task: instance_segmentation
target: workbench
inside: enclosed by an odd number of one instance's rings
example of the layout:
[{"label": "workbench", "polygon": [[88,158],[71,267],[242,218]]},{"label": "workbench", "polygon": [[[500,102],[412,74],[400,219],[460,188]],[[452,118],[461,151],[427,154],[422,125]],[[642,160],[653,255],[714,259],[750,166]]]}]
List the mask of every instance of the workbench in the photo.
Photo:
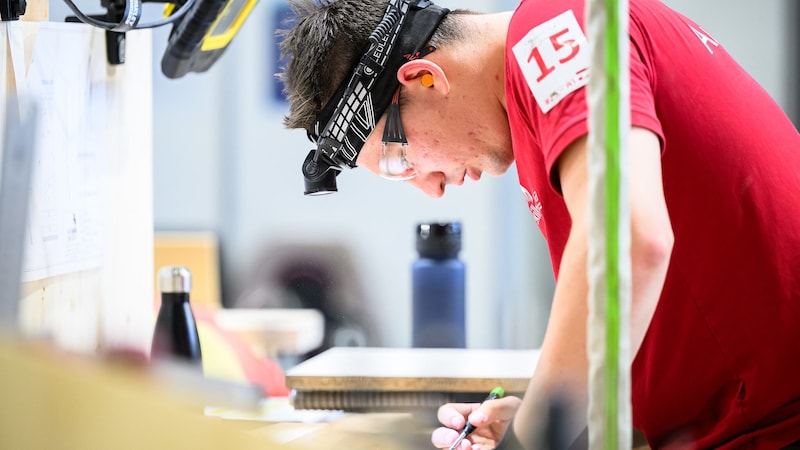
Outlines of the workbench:
[{"label": "workbench", "polygon": [[190,449],[195,450],[229,448],[240,450],[295,449],[399,450],[428,448],[435,418],[431,415],[404,413],[342,413],[333,420],[308,422],[255,420],[261,412],[252,409],[252,417],[247,417],[247,400],[216,409],[208,405],[224,400],[225,395],[212,382],[204,392],[202,382],[194,389],[184,379],[179,386],[134,353],[119,352],[99,358],[66,353],[46,343],[2,337],[0,343],[0,400],[0,448],[85,450],[102,449],[128,450],[155,449]]}]

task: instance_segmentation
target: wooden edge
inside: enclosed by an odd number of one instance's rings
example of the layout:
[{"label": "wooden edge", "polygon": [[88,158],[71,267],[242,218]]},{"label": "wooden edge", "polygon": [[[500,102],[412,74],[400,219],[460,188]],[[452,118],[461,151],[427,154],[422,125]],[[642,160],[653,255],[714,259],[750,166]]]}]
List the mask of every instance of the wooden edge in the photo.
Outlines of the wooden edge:
[{"label": "wooden edge", "polygon": [[342,391],[393,391],[450,392],[488,392],[499,385],[507,392],[525,392],[529,382],[529,378],[466,378],[436,377],[373,377],[351,376],[294,376],[286,374],[286,384],[290,389],[301,390]]},{"label": "wooden edge", "polygon": [[49,21],[49,2],[45,0],[28,0],[25,13],[20,18],[20,20],[29,21]]}]

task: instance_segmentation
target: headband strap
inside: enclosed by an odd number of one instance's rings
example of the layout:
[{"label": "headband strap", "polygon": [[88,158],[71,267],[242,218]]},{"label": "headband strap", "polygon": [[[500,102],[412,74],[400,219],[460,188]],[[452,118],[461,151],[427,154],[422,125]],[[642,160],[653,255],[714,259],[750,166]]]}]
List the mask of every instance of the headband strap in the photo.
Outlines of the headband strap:
[{"label": "headband strap", "polygon": [[442,20],[449,10],[435,5],[429,0],[390,0],[385,15],[369,38],[369,46],[355,66],[349,78],[345,79],[320,113],[311,128],[307,130],[310,139],[317,144],[315,161],[321,157],[339,167],[356,167],[356,160],[361,149],[389,105],[392,97],[399,85],[396,74],[403,64],[418,57]]}]

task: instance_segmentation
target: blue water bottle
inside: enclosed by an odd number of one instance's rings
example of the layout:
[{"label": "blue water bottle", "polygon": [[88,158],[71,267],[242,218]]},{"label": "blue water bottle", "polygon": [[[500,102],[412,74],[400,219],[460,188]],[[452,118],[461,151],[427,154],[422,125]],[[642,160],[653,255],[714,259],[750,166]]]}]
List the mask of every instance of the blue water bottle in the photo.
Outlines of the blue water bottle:
[{"label": "blue water bottle", "polygon": [[422,223],[417,225],[416,247],[419,257],[412,265],[413,328],[412,339],[412,347],[461,348],[466,347],[465,317],[465,265],[458,257],[461,247],[461,225],[458,221],[444,223]]}]

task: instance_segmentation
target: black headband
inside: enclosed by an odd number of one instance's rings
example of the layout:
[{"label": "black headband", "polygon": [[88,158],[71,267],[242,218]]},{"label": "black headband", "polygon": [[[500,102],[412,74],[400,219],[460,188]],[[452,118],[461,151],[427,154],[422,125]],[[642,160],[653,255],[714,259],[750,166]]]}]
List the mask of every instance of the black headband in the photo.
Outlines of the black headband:
[{"label": "black headband", "polygon": [[307,130],[309,138],[318,145],[314,160],[318,162],[321,157],[336,166],[355,167],[358,154],[388,106],[394,93],[399,85],[396,74],[403,64],[418,57],[449,10],[435,5],[430,0],[390,0],[385,15],[369,38],[369,46],[352,71],[349,79],[345,79],[320,113],[311,128]]}]

